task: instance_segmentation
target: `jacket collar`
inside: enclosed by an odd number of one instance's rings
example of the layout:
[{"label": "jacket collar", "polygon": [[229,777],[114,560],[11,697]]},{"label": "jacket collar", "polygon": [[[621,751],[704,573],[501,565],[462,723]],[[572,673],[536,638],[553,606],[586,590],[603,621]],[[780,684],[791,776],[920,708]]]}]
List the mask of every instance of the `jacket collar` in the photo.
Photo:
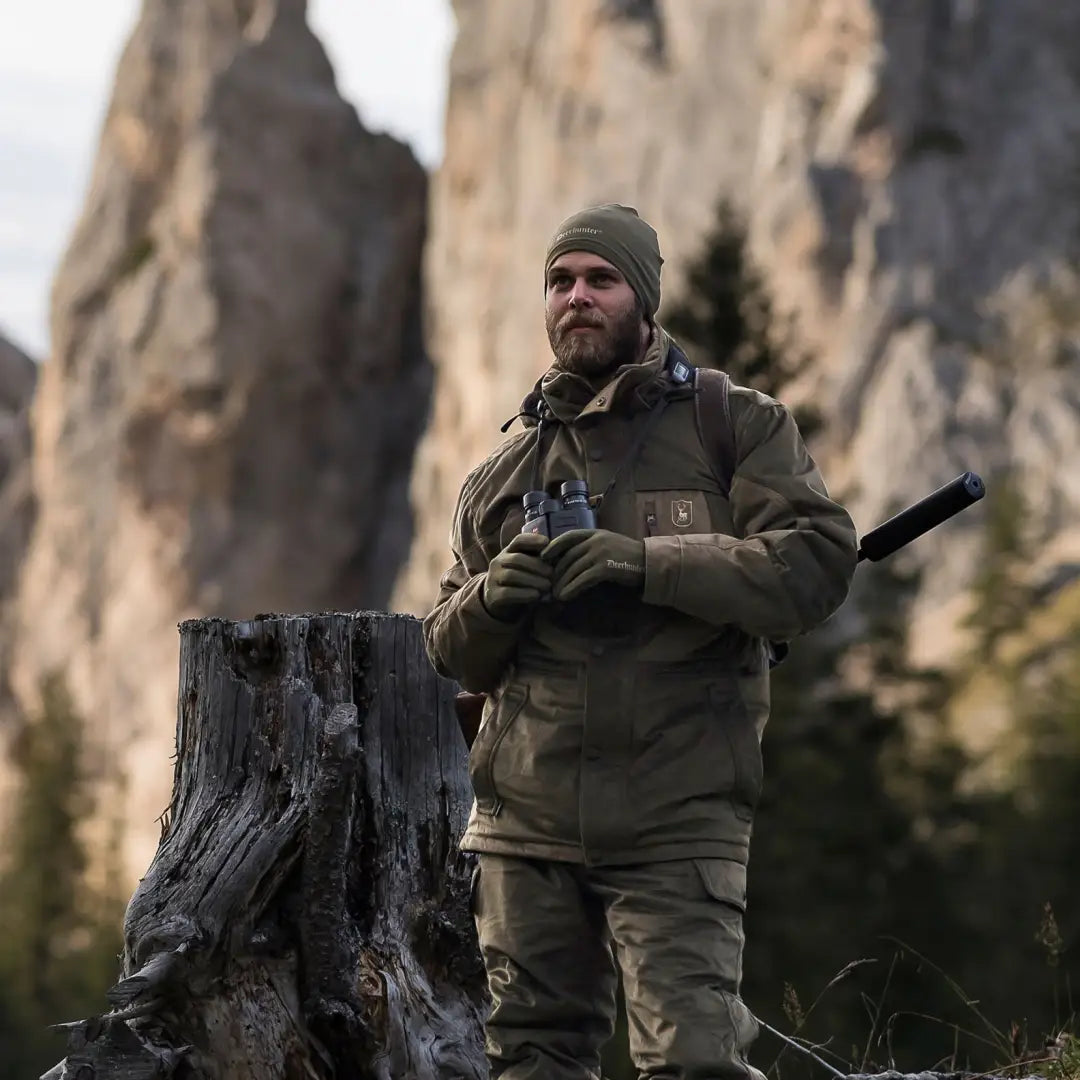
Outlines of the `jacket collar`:
[{"label": "jacket collar", "polygon": [[670,385],[666,370],[666,359],[673,339],[657,324],[642,362],[621,366],[601,389],[596,390],[581,376],[552,367],[540,378],[522,404],[523,423],[530,428],[538,423],[537,407],[541,400],[559,421],[570,424],[594,415],[611,412],[627,415],[650,409]]}]

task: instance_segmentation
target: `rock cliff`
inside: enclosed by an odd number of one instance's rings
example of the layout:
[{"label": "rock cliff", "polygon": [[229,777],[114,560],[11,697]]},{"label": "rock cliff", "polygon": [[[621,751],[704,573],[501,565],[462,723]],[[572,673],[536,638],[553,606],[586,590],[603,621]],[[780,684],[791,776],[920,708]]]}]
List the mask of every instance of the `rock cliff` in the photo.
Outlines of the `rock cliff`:
[{"label": "rock cliff", "polygon": [[138,873],[149,864],[170,787],[178,670],[177,622],[185,617],[384,607],[411,530],[407,486],[412,454],[429,405],[430,370],[421,341],[419,277],[426,213],[426,177],[405,146],[368,133],[338,93],[327,57],[306,25],[304,0],[148,0],[121,59],[84,210],[54,281],[51,349],[34,407],[34,484],[40,509],[19,582],[14,686],[23,706],[33,707],[42,674],[58,667],[65,673],[111,777],[130,801],[120,810],[132,829],[128,869]]},{"label": "rock cliff", "polygon": [[10,601],[32,520],[32,499],[29,479],[31,443],[29,417],[37,375],[37,364],[10,341],[0,336],[0,609]]},{"label": "rock cliff", "polygon": [[[457,488],[470,466],[501,439],[498,428],[549,360],[542,318],[542,257],[554,225],[579,206],[612,199],[632,204],[658,228],[665,259],[664,297],[678,297],[686,264],[698,252],[718,198],[728,197],[749,221],[750,252],[819,361],[791,397],[812,397],[826,421],[814,448],[833,490],[843,495],[862,531],[969,467],[989,478],[1013,467],[1032,496],[1031,527],[1044,543],[1046,569],[1072,556],[1079,540],[1080,485],[1070,465],[1080,450],[1080,202],[1076,198],[1080,159],[1080,9],[1048,0],[1014,5],[968,0],[697,0],[690,2],[590,0],[457,0],[458,34],[451,62],[445,160],[433,184],[426,270],[437,381],[432,421],[417,454],[411,497],[422,514],[408,565],[393,596],[396,606],[421,614],[428,609],[447,559],[446,534]],[[915,546],[926,577],[916,612],[916,653],[935,658],[951,644],[981,534],[981,511],[975,510]]]},{"label": "rock cliff", "polygon": [[8,715],[13,709],[9,676],[16,619],[14,601],[19,572],[33,523],[35,506],[31,480],[31,452],[30,411],[37,379],[37,364],[12,343],[0,336],[0,756],[3,752],[2,734],[13,718]]}]

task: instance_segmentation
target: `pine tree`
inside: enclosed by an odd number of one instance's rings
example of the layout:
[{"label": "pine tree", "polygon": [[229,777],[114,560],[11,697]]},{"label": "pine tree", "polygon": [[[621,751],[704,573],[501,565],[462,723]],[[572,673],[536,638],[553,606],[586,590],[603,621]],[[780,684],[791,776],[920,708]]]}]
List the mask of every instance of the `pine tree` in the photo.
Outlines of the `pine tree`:
[{"label": "pine tree", "polygon": [[48,1026],[105,1010],[104,991],[117,976],[123,907],[115,874],[105,890],[89,889],[85,879],[90,853],[82,829],[95,810],[92,782],[85,765],[84,726],[59,673],[42,680],[40,713],[25,723],[14,743],[13,758],[18,783],[0,871],[0,989],[0,1059],[10,1066],[12,1076],[39,1075],[62,1057],[64,1042]]},{"label": "pine tree", "polygon": [[1030,585],[1024,581],[1024,571],[1035,553],[1025,529],[1028,513],[1022,489],[1010,471],[1000,471],[987,484],[985,536],[979,566],[972,588],[975,603],[966,623],[976,634],[976,660],[985,662],[991,658],[1001,636],[1019,628],[1033,605],[1034,595]]},{"label": "pine tree", "polygon": [[[737,383],[776,397],[783,386],[802,373],[813,360],[812,354],[800,346],[793,317],[780,317],[762,271],[755,265],[747,250],[747,228],[727,199],[717,204],[714,222],[699,255],[687,266],[685,294],[659,314],[659,321],[687,351],[691,361],[700,366],[722,368]],[[805,439],[810,439],[821,424],[819,412],[806,404],[793,412]]]}]

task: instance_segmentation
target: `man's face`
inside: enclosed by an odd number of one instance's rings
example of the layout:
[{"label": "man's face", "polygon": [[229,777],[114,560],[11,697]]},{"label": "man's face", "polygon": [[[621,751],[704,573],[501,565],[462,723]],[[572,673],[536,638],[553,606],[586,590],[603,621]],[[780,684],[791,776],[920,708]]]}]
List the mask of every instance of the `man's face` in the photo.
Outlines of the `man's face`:
[{"label": "man's face", "polygon": [[614,372],[619,366],[636,362],[648,336],[647,327],[635,293],[618,269],[602,257],[588,252],[567,252],[554,261],[547,274],[545,323],[557,368],[588,377]]}]

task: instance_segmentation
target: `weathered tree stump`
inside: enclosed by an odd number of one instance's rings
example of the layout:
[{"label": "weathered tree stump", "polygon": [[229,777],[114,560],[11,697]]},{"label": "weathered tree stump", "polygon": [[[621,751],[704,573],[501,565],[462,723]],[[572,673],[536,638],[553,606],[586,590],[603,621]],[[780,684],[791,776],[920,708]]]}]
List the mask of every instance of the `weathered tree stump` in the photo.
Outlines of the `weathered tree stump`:
[{"label": "weathered tree stump", "polygon": [[466,749],[454,711],[455,684],[436,675],[425,656],[419,621],[409,616],[357,613],[308,616],[260,616],[244,623],[210,619],[182,623],[176,767],[172,800],[156,857],[129,903],[125,919],[124,978],[108,992],[111,1013],[70,1025],[68,1057],[47,1076],[91,1080],[184,1077],[196,1080],[312,1080],[316,1078],[466,1078],[487,1076],[481,1043],[486,987],[469,908],[470,864],[456,849],[471,803]]}]

